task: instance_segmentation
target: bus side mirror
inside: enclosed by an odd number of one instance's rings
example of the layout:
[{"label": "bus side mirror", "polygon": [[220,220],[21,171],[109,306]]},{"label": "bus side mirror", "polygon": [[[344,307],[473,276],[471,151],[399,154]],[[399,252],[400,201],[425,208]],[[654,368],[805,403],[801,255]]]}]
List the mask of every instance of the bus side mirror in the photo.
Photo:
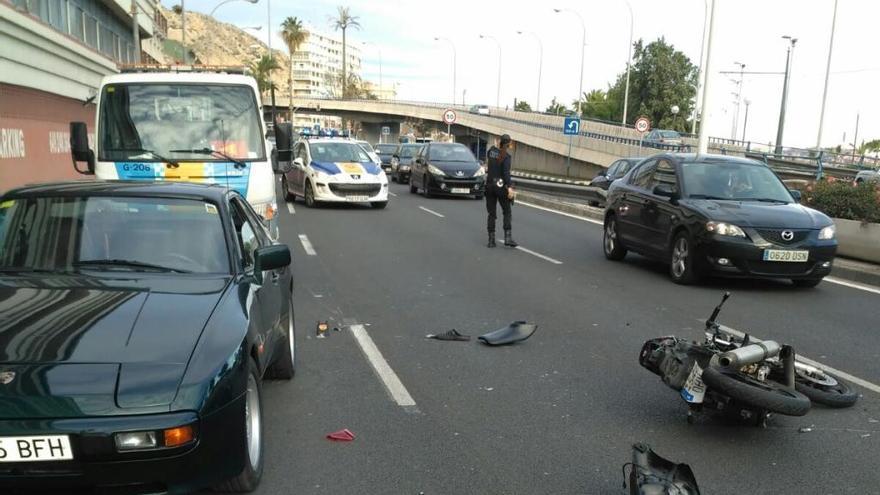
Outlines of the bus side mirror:
[{"label": "bus side mirror", "polygon": [[287,162],[291,161],[292,157],[293,131],[293,127],[290,122],[276,124],[274,127],[276,146],[278,152],[277,157],[278,162]]},{"label": "bus side mirror", "polygon": [[[85,175],[94,175],[95,165],[95,157],[94,153],[89,147],[87,127],[84,122],[70,122],[70,145],[74,169],[78,172]],[[77,162],[87,162],[87,171],[80,170],[77,166]]]}]

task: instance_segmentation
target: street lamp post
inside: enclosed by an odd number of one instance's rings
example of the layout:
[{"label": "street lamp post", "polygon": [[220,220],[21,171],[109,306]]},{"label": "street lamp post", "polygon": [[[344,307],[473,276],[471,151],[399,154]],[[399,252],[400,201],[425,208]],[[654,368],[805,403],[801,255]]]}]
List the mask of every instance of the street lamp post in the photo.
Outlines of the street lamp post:
[{"label": "street lamp post", "polygon": [[740,111],[742,100],[742,95],[744,80],[744,70],[746,64],[738,62],[734,62],[734,65],[738,65],[740,68],[740,76],[737,83],[738,89],[736,95],[736,110],[734,114],[734,119],[732,129],[731,139],[735,140],[737,133]]},{"label": "street lamp post", "polygon": [[454,43],[451,39],[443,37],[435,37],[434,40],[437,41],[445,41],[449,43],[452,48],[453,56],[453,68],[452,75],[453,73],[452,96],[452,104],[455,105],[456,97],[456,79],[457,55],[456,48]]},{"label": "street lamp post", "polygon": [[775,151],[775,155],[782,155],[785,116],[787,104],[787,100],[790,81],[790,74],[792,57],[792,53],[798,39],[787,35],[781,37],[790,41],[787,51],[786,64],[780,113],[779,118],[776,142]]},{"label": "street lamp post", "polygon": [[628,98],[630,82],[630,76],[633,46],[632,38],[633,40],[633,30],[634,18],[632,9],[629,0],[625,0],[630,16],[630,32],[628,48],[628,56],[626,77],[624,102],[622,122],[622,126],[626,126],[628,106]]},{"label": "street lamp post", "polygon": [[586,38],[586,29],[583,17],[576,11],[569,9],[559,9],[553,8],[554,12],[558,13],[565,12],[569,12],[575,14],[581,22],[582,28],[581,58],[581,63],[578,94],[577,97],[577,106],[578,114],[582,115],[580,102],[583,94],[583,89],[582,89],[584,65]]},{"label": "street lamp post", "polygon": [[186,44],[186,31],[185,4],[185,0],[181,0],[181,31],[182,41],[183,59],[183,63],[185,66],[188,62],[188,52]]},{"label": "street lamp post", "polygon": [[493,40],[496,44],[498,48],[498,73],[497,78],[496,101],[496,108],[500,108],[500,94],[501,74],[502,52],[501,45],[499,41],[494,37],[490,35],[485,35],[481,34],[478,36],[482,39],[489,39]]},{"label": "street lamp post", "polygon": [[[698,70],[697,91],[696,99],[693,111],[691,134],[695,134],[696,132],[697,117],[698,113],[698,105],[701,101],[702,93],[704,89],[705,76],[706,72],[704,69],[704,61],[705,47],[707,39],[707,23],[706,19],[708,11],[708,0],[704,0],[704,18],[700,57],[700,65]],[[703,114],[699,111],[701,118]]]},{"label": "street lamp post", "polygon": [[700,128],[698,144],[698,155],[706,154],[708,149],[708,135],[706,123],[706,110],[711,79],[707,75],[711,73],[711,61],[712,41],[714,29],[715,11],[715,0],[711,0],[711,7],[709,10],[709,24],[706,42],[705,65],[703,70],[704,76],[702,100],[700,111]]},{"label": "street lamp post", "polygon": [[828,55],[823,93],[818,130],[816,149],[821,149],[821,143],[822,137],[826,103],[828,89],[834,39],[838,1],[835,0],[834,7],[834,11],[832,19],[832,26],[829,44]]},{"label": "street lamp post", "polygon": [[744,99],[745,109],[745,114],[743,128],[742,137],[742,141],[746,143],[746,132],[748,120],[749,107],[751,103],[752,102],[748,99]]},{"label": "street lamp post", "polygon": [[259,0],[223,0],[215,6],[212,10],[209,15],[209,17],[213,17],[214,14],[218,8],[225,4],[235,1],[244,1],[252,4],[256,4]]},{"label": "street lamp post", "polygon": [[[538,74],[537,91],[535,109],[536,111],[540,111],[540,100],[541,86],[542,70],[543,48],[543,44],[541,39],[536,33],[532,32],[528,32],[527,34],[532,34],[538,42],[539,47],[538,70]],[[521,35],[525,33],[521,31],[516,32]]]},{"label": "street lamp post", "polygon": [[[382,54],[381,47],[377,44],[365,41],[361,43],[364,45],[371,45],[375,46],[378,52],[379,56],[379,93],[381,96],[383,89],[383,83]],[[382,99],[380,95],[379,99]]]}]

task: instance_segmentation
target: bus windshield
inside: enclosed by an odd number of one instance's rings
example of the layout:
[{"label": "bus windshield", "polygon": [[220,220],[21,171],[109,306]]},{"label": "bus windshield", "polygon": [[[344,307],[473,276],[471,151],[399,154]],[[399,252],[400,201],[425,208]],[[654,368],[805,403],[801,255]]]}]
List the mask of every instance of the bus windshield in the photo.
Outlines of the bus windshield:
[{"label": "bus windshield", "polygon": [[[222,157],[204,154],[205,149],[219,151],[242,161],[266,160],[258,107],[252,88],[242,85],[217,85],[136,83],[106,85],[100,101],[99,136],[99,161],[162,161],[162,157],[170,160],[225,161]],[[188,150],[202,150],[198,154]]]}]

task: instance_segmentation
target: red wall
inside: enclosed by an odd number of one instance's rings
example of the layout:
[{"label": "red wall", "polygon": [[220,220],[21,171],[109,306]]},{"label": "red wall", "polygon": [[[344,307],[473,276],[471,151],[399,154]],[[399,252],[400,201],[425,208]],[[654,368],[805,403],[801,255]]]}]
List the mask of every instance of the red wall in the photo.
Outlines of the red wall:
[{"label": "red wall", "polygon": [[69,148],[69,121],[83,121],[88,124],[90,141],[93,142],[95,104],[84,105],[79,101],[33,89],[0,83],[0,193],[22,184],[72,179],[84,177],[73,170]]}]

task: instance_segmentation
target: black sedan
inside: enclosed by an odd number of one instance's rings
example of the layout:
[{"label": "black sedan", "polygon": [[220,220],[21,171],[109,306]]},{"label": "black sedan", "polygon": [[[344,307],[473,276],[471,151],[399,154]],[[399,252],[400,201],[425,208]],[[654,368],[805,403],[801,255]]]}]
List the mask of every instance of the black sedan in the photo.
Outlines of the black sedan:
[{"label": "black sedan", "polygon": [[14,190],[0,197],[0,493],[60,490],[69,494],[82,488],[137,493],[187,493],[210,486],[229,491],[250,491],[258,485],[264,465],[261,384],[264,376],[287,379],[294,375],[295,349],[290,250],[272,241],[259,217],[239,194],[218,186],[174,183],[78,182],[31,186]]},{"label": "black sedan", "polygon": [[399,145],[390,143],[382,143],[374,145],[374,148],[381,161],[381,168],[387,172],[391,170],[392,164],[392,158]]},{"label": "black sedan", "polygon": [[420,149],[425,145],[422,144],[401,144],[395,151],[392,157],[391,168],[391,179],[395,182],[403,184],[408,183],[413,162]]},{"label": "black sedan", "polygon": [[799,193],[790,191],[769,167],[758,161],[727,156],[682,154],[660,154],[647,159],[610,187],[604,223],[604,254],[610,260],[621,260],[629,250],[670,262],[670,277],[677,283],[694,283],[707,274],[735,277],[780,278],[791,279],[797,287],[814,287],[830,272],[837,247],[834,224],[827,215],[798,204]]},{"label": "black sedan", "polygon": [[[607,191],[612,182],[622,177],[638,163],[643,159],[639,158],[623,158],[612,163],[607,170],[600,171],[591,181],[589,185]],[[591,202],[590,206],[598,206],[598,202]]]},{"label": "black sedan", "polygon": [[434,195],[471,196],[481,199],[485,192],[485,170],[476,159],[470,149],[459,143],[449,143],[433,142],[425,145],[421,148],[413,161],[409,180],[410,192],[414,194],[421,190],[425,197],[430,197]]}]

